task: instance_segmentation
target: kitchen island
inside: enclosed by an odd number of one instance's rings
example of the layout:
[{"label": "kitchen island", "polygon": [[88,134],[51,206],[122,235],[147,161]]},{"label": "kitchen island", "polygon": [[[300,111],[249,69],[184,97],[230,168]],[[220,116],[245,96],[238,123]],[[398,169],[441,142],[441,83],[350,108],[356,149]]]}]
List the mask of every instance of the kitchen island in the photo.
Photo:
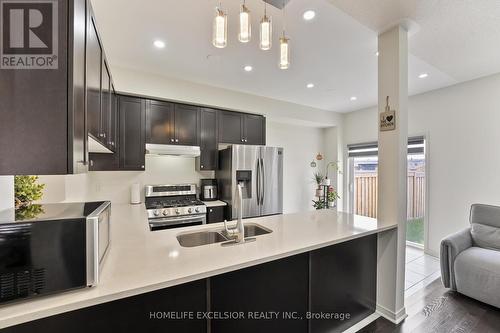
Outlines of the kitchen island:
[{"label": "kitchen island", "polygon": [[[188,248],[180,246],[176,236],[182,232],[221,228],[223,224],[216,224],[150,232],[145,210],[142,206],[112,205],[111,245],[98,286],[4,305],[0,307],[0,328],[8,327],[4,332],[27,332],[50,327],[51,332],[68,331],[77,332],[111,328],[115,331],[134,331],[138,328],[154,331],[167,328],[173,331],[206,332],[208,327],[214,332],[223,332],[235,329],[245,332],[262,328],[264,333],[270,329],[303,332],[322,332],[328,329],[344,329],[374,312],[376,300],[377,233],[397,228],[397,224],[383,223],[374,219],[328,210],[246,219],[245,223],[257,223],[271,230],[269,234],[258,236],[256,241],[234,246],[223,247],[220,243]],[[335,318],[304,318],[312,315],[338,316]],[[231,316],[243,315],[243,318],[226,318],[224,314]],[[260,318],[249,318],[251,312]],[[279,319],[268,318],[276,313]]]}]

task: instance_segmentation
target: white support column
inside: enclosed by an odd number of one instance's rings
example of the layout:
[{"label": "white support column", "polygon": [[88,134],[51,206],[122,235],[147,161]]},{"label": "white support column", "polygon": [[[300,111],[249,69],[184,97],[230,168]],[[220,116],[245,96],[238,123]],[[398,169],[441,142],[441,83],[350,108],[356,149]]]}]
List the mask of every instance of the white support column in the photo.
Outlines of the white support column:
[{"label": "white support column", "polygon": [[398,222],[398,229],[379,234],[378,241],[377,303],[377,311],[389,320],[395,323],[401,322],[406,316],[404,303],[405,267],[407,190],[407,146],[408,78],[408,49],[407,32],[402,26],[397,26],[379,35],[378,40],[378,104],[379,114],[386,110],[386,96],[389,96],[390,108],[395,111],[396,127],[391,131],[379,131],[378,144],[378,219],[384,221]]}]

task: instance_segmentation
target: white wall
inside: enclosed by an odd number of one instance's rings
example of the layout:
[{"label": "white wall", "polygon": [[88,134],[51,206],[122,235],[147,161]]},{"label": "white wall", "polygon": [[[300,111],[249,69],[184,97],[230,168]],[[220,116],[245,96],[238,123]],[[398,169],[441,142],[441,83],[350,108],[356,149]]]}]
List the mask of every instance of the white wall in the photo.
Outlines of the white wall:
[{"label": "white wall", "polygon": [[267,146],[276,146],[284,148],[284,175],[283,196],[284,212],[289,213],[312,210],[312,201],[314,198],[314,192],[315,186],[313,180],[313,174],[316,170],[309,165],[318,152],[323,152],[324,148],[323,143],[323,130],[318,128],[298,126],[273,122],[267,122]]},{"label": "white wall", "polygon": [[[425,134],[428,140],[429,186],[428,192],[429,202],[427,209],[429,222],[428,237],[428,252],[438,256],[440,240],[446,236],[467,226],[469,210],[472,203],[483,203],[500,205],[500,178],[497,173],[500,162],[500,74],[499,74],[411,97],[409,101],[409,118],[408,122],[409,136]],[[343,115],[344,145],[377,140],[377,110],[375,107]]]},{"label": "white wall", "polygon": [[269,120],[277,122],[316,127],[327,127],[337,125],[341,118],[340,114],[310,107],[259,96],[239,92],[161,76],[154,74],[140,72],[111,65],[116,90],[120,92],[156,97],[174,101],[190,103],[265,115]]}]

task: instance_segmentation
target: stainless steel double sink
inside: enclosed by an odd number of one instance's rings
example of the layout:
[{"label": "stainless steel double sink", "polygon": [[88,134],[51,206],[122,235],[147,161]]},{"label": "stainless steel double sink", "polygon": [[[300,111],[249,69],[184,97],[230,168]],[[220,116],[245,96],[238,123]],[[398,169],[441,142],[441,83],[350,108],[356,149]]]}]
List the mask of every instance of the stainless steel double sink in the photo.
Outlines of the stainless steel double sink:
[{"label": "stainless steel double sink", "polygon": [[[188,233],[184,233],[177,235],[177,239],[179,243],[182,247],[194,247],[216,243],[233,242],[233,239],[229,233],[228,235],[224,229],[217,229],[215,230],[208,230]],[[253,237],[271,233],[273,231],[256,223],[247,223],[244,225],[245,233],[245,237],[253,238]]]}]

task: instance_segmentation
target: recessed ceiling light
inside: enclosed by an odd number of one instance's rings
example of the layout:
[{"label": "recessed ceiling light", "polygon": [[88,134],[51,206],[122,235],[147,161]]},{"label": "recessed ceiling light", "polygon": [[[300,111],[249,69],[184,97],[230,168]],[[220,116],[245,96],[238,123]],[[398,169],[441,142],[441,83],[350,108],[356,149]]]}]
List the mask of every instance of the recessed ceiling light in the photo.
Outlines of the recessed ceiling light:
[{"label": "recessed ceiling light", "polygon": [[353,96],[351,97],[350,98],[351,101],[356,101],[357,99],[357,97],[355,96]]},{"label": "recessed ceiling light", "polygon": [[251,72],[253,69],[253,67],[249,65],[248,65],[244,67],[244,70],[247,72]]},{"label": "recessed ceiling light", "polygon": [[154,44],[155,47],[160,48],[164,48],[165,46],[165,42],[164,42],[160,40],[155,40],[153,44]]},{"label": "recessed ceiling light", "polygon": [[428,73],[421,73],[419,76],[418,74],[418,78],[423,79],[423,78],[427,78],[428,77]]},{"label": "recessed ceiling light", "polygon": [[311,10],[306,10],[303,14],[303,19],[307,21],[312,20],[315,16],[316,15],[315,11]]},{"label": "recessed ceiling light", "polygon": [[314,88],[314,84],[313,83],[309,83],[305,86],[310,89],[310,88]]}]

